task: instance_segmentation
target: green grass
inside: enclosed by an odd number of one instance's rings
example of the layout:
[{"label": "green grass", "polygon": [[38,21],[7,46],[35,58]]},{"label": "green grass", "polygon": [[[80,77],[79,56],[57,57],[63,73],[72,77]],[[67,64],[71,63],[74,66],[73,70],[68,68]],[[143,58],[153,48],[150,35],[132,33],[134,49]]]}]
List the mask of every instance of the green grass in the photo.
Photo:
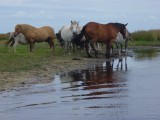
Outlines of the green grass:
[{"label": "green grass", "polygon": [[34,69],[40,69],[44,66],[42,65],[50,65],[54,64],[53,62],[58,59],[59,60],[71,59],[74,57],[80,56],[84,56],[86,55],[85,52],[82,52],[78,51],[70,55],[64,54],[64,49],[61,48],[58,44],[56,39],[54,53],[52,49],[50,49],[48,44],[46,43],[36,43],[35,46],[35,51],[31,53],[30,51],[29,53],[29,46],[27,45],[17,45],[16,48],[16,52],[13,51],[13,48],[8,47],[8,48],[5,47],[4,42],[0,42],[0,72],[13,72],[26,71]]},{"label": "green grass", "polygon": [[134,40],[130,42],[129,45],[132,46],[160,46],[160,41],[142,41],[144,40],[140,41],[134,41]]},{"label": "green grass", "polygon": [[53,60],[56,56],[60,56],[61,53],[62,55],[63,50],[56,46],[55,52],[54,53],[52,49],[50,49],[47,43],[37,43],[35,46],[35,52],[31,53],[29,51],[29,46],[27,45],[17,45],[17,52],[15,52],[14,53],[13,48],[8,47],[7,49],[3,44],[0,44],[0,72],[10,72],[25,71],[33,69],[37,69],[46,64],[49,64],[51,60]]},{"label": "green grass", "polygon": [[131,44],[133,46],[160,46],[160,30],[149,30],[147,31],[137,31],[132,33],[131,35],[132,39]]}]

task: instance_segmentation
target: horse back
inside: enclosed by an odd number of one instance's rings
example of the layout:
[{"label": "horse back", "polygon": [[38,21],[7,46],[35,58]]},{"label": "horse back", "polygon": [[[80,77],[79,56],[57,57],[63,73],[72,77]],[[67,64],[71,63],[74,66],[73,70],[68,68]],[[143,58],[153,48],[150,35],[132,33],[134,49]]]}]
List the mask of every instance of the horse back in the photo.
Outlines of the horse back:
[{"label": "horse back", "polygon": [[86,28],[85,29],[87,38],[90,39],[100,42],[104,42],[116,39],[116,38],[118,32],[116,28],[115,30],[115,27],[110,24],[103,24],[92,22],[89,23],[85,25]]},{"label": "horse back", "polygon": [[44,29],[52,40],[53,39],[56,37],[55,34],[54,29],[52,27],[48,26],[45,26],[41,28]]},{"label": "horse back", "polygon": [[38,28],[31,32],[29,35],[30,40],[33,40],[37,42],[42,42],[48,39],[49,38],[53,40],[55,36],[54,33],[53,29],[46,26],[43,27],[39,28]]},{"label": "horse back", "polygon": [[115,40],[117,36],[119,31],[118,30],[116,27],[111,24],[107,24],[105,25],[104,26],[106,35],[108,36],[108,39]]}]

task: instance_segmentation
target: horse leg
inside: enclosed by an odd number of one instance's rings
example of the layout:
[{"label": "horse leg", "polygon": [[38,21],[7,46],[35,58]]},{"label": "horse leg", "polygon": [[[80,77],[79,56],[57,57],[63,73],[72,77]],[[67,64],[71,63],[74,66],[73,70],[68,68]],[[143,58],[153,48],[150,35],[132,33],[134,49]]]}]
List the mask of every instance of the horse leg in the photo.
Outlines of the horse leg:
[{"label": "horse leg", "polygon": [[125,57],[125,69],[127,72],[127,57]]},{"label": "horse leg", "polygon": [[46,43],[47,41],[50,47],[50,50],[52,47],[54,52],[54,43],[50,37],[46,40]]},{"label": "horse leg", "polygon": [[12,47],[15,43],[15,39],[13,39],[10,43],[10,47]]},{"label": "horse leg", "polygon": [[93,55],[92,57],[89,51],[89,43],[88,41],[85,45],[85,48],[87,55],[89,58],[93,58]]},{"label": "horse leg", "polygon": [[13,45],[14,49],[14,52],[16,52],[16,47],[18,43],[18,41],[14,41]]},{"label": "horse leg", "polygon": [[110,54],[111,46],[110,42],[107,42],[106,45],[106,58],[110,58]]},{"label": "horse leg", "polygon": [[98,51],[95,49],[93,41],[92,43],[91,41],[90,46],[91,46],[95,53],[95,57],[99,58],[98,57]]},{"label": "horse leg", "polygon": [[126,52],[128,41],[128,39],[126,39],[125,42],[125,54]]},{"label": "horse leg", "polygon": [[64,41],[64,52],[65,54],[68,53],[68,42],[66,41]]},{"label": "horse leg", "polygon": [[34,52],[34,50],[35,42],[31,42],[29,43],[30,47],[30,52]]},{"label": "horse leg", "polygon": [[124,53],[123,52],[122,48],[122,46],[123,48],[122,43],[120,43],[121,50],[120,54]]},{"label": "horse leg", "polygon": [[71,43],[73,46],[73,52],[75,52],[75,45],[72,41]]}]

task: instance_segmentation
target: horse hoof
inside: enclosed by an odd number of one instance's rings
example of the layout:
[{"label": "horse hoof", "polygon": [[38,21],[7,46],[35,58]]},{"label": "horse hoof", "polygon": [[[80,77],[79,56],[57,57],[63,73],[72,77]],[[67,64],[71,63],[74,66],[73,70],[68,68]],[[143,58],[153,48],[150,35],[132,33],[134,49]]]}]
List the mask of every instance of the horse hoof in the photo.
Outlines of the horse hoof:
[{"label": "horse hoof", "polygon": [[92,58],[94,57],[90,55],[89,57],[88,55],[88,58]]}]

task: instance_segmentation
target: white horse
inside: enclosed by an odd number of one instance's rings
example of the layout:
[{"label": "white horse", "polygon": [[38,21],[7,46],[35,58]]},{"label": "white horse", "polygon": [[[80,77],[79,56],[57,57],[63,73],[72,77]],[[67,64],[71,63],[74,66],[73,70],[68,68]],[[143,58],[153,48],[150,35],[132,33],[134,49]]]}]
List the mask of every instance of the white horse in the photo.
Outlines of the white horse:
[{"label": "white horse", "polygon": [[74,38],[77,33],[77,30],[79,26],[79,23],[75,21],[71,21],[71,25],[64,26],[58,31],[60,31],[60,35],[61,37],[64,41],[65,53],[69,52],[69,46],[71,49],[71,42]]},{"label": "white horse", "polygon": [[8,40],[6,44],[8,47],[8,44],[11,48],[13,45],[14,49],[14,52],[16,52],[16,47],[18,43],[24,45],[28,44],[28,42],[25,37],[22,33],[19,33],[15,38],[14,33],[15,32],[11,32],[9,36],[9,42]]},{"label": "white horse", "polygon": [[[117,34],[117,36],[115,42],[116,46],[119,50],[119,54],[121,54],[123,52],[122,48],[124,46],[122,46],[124,43],[125,47],[125,51],[124,52],[126,52],[128,41],[132,39],[131,38],[130,34],[128,30],[126,30],[126,38],[125,40],[120,32]],[[121,49],[119,49],[118,45],[120,45],[120,47]]]}]

